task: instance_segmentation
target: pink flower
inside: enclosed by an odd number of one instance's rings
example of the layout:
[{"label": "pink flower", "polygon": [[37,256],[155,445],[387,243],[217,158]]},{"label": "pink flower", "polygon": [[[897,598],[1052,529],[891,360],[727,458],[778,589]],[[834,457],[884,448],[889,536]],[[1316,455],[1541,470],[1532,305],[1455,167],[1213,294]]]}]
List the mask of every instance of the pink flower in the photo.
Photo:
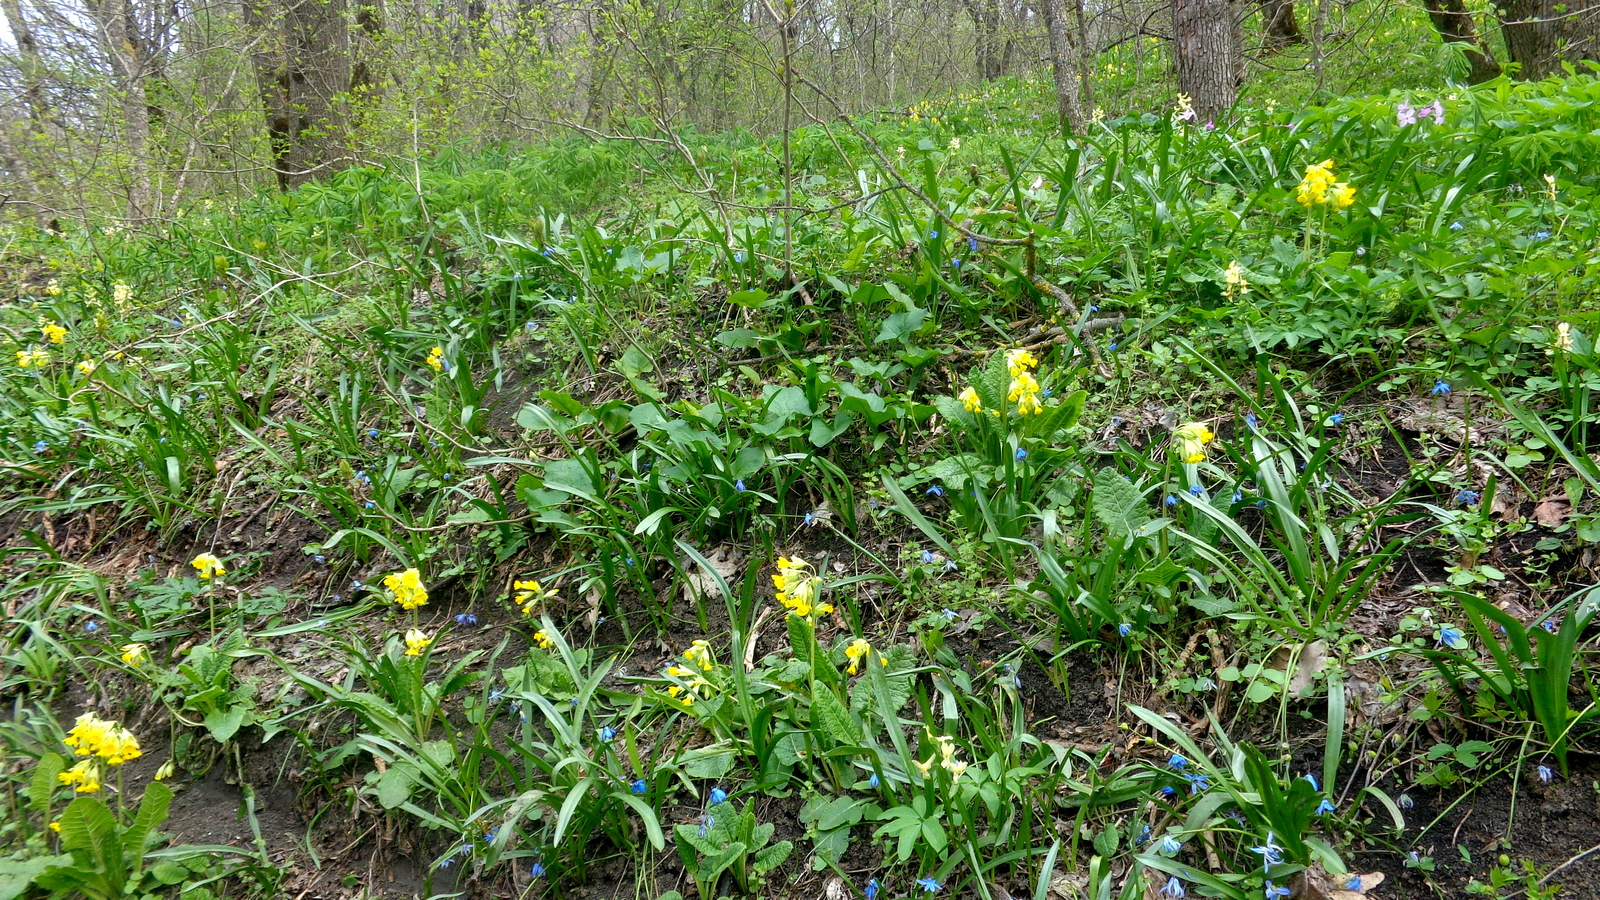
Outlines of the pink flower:
[{"label": "pink flower", "polygon": [[1418,111],[1419,115],[1425,116],[1430,113],[1430,109],[1436,125],[1443,125],[1445,113],[1441,101],[1436,100],[1430,107],[1424,107]]},{"label": "pink flower", "polygon": [[1418,110],[1413,109],[1408,103],[1402,101],[1397,107],[1396,112],[1398,122],[1401,127],[1405,127],[1413,125],[1418,121]]}]

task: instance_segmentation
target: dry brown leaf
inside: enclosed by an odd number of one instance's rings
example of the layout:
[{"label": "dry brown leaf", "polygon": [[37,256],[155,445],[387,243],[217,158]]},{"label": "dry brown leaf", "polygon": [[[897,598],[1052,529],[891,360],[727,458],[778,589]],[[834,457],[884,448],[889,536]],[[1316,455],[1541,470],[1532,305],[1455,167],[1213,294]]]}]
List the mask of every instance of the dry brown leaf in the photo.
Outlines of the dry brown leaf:
[{"label": "dry brown leaf", "polygon": [[1540,525],[1549,528],[1555,528],[1564,524],[1573,511],[1565,494],[1557,494],[1542,499],[1536,506],[1531,517]]}]

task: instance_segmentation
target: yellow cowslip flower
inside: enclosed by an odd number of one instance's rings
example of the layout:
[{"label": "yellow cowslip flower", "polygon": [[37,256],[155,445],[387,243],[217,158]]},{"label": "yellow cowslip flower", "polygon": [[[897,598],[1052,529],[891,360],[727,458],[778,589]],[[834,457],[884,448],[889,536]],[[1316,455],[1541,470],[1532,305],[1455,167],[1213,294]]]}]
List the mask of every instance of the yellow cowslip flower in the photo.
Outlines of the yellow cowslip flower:
[{"label": "yellow cowslip flower", "polygon": [[95,362],[88,360],[82,360],[77,363],[75,367],[78,372],[85,376],[91,376],[96,371],[97,367]]},{"label": "yellow cowslip flower", "polygon": [[1334,161],[1329,159],[1320,163],[1307,166],[1304,177],[1297,190],[1297,201],[1308,208],[1314,205],[1328,203],[1328,189],[1333,186],[1335,177],[1332,172]]},{"label": "yellow cowslip flower", "polygon": [[80,715],[63,742],[79,756],[99,757],[109,764],[114,766],[139,757],[141,753],[137,738],[125,729],[121,724],[102,720],[90,713]]},{"label": "yellow cowslip flower", "polygon": [[404,610],[413,611],[427,604],[429,597],[428,593],[420,580],[420,573],[413,567],[398,573],[390,574],[384,578],[383,584],[393,595],[394,601]]},{"label": "yellow cowslip flower", "polygon": [[113,285],[113,301],[117,306],[122,307],[127,305],[133,300],[133,289],[128,285],[122,282],[118,282]]},{"label": "yellow cowslip flower", "polygon": [[925,761],[912,760],[922,777],[926,778],[930,776],[935,759],[931,756]]},{"label": "yellow cowslip flower", "polygon": [[50,355],[48,351],[43,349],[25,349],[17,351],[17,359],[19,368],[42,367],[48,364],[50,360]]},{"label": "yellow cowslip flower", "polygon": [[1571,325],[1567,322],[1559,322],[1555,327],[1555,334],[1552,347],[1546,350],[1547,355],[1553,355],[1557,352],[1564,353],[1570,353],[1573,348],[1573,342],[1571,334]]},{"label": "yellow cowslip flower", "polygon": [[442,348],[435,345],[430,351],[424,362],[437,373],[443,371]]},{"label": "yellow cowslip flower", "polygon": [[101,788],[102,771],[99,765],[94,759],[83,759],[69,769],[60,773],[58,777],[61,784],[72,786],[77,793],[97,793]]},{"label": "yellow cowslip flower", "polygon": [[175,772],[175,758],[169,758],[157,771],[153,777],[155,781],[162,781],[171,777]]},{"label": "yellow cowslip flower", "polygon": [[947,758],[941,764],[946,771],[950,773],[953,782],[959,779],[968,767],[968,763],[958,760]]},{"label": "yellow cowslip flower", "polygon": [[713,657],[708,643],[704,640],[695,640],[683,654],[686,661],[704,671],[711,671],[713,667]]},{"label": "yellow cowslip flower", "polygon": [[515,593],[514,600],[521,608],[522,614],[531,616],[535,614],[540,604],[553,600],[557,597],[557,589],[544,589],[537,580],[519,580],[514,582]]},{"label": "yellow cowslip flower", "polygon": [[124,645],[121,649],[121,659],[128,665],[137,667],[148,658],[148,649],[145,644],[136,642]]},{"label": "yellow cowslip flower", "polygon": [[691,678],[696,674],[691,670],[675,664],[669,666],[666,671],[669,676],[676,678]]},{"label": "yellow cowslip flower", "polygon": [[52,278],[46,283],[45,292],[48,296],[54,297],[58,297],[64,294],[64,290],[57,279]]},{"label": "yellow cowslip flower", "polygon": [[1179,459],[1185,463],[1200,463],[1206,459],[1205,445],[1214,440],[1215,434],[1202,423],[1187,423],[1177,427],[1173,432],[1174,448]]},{"label": "yellow cowslip flower", "polygon": [[219,558],[209,553],[201,553],[192,560],[191,565],[197,570],[201,579],[207,580],[226,574],[226,570]]},{"label": "yellow cowslip flower", "polygon": [[69,330],[57,323],[52,322],[46,324],[41,327],[41,331],[46,340],[50,343],[59,345],[65,342]]},{"label": "yellow cowslip flower", "polygon": [[556,644],[546,631],[540,630],[534,634],[533,638],[537,645],[541,649],[552,649]]},{"label": "yellow cowslip flower", "polygon": [[1024,371],[1013,377],[1007,397],[1010,401],[1018,403],[1018,413],[1024,415],[1041,413],[1043,408],[1038,398],[1040,387],[1037,381],[1030,373]]},{"label": "yellow cowslip flower", "polygon": [[1249,284],[1244,275],[1244,271],[1238,262],[1234,261],[1224,272],[1225,296],[1229,298],[1241,297],[1249,293]]},{"label": "yellow cowslip flower", "polygon": [[1023,349],[1013,349],[1006,352],[1006,363],[1011,377],[1016,378],[1022,374],[1038,367],[1039,362],[1030,351]]},{"label": "yellow cowslip flower", "polygon": [[56,820],[49,823],[48,826],[52,831],[58,834],[61,832],[61,824],[59,820]]},{"label": "yellow cowslip flower", "polygon": [[[846,656],[851,661],[847,671],[852,675],[857,674],[862,661],[871,651],[870,645],[866,640],[858,638],[852,641],[845,649]],[[879,654],[879,665],[887,665],[887,659]]]},{"label": "yellow cowslip flower", "polygon": [[433,639],[420,629],[412,628],[405,633],[404,640],[407,648],[404,655],[413,657],[420,656],[423,650],[433,644]]},{"label": "yellow cowslip flower", "polygon": [[1355,203],[1356,188],[1344,182],[1340,182],[1331,186],[1328,191],[1328,202],[1337,210],[1344,210]]},{"label": "yellow cowslip flower", "polygon": [[980,413],[983,409],[980,398],[973,387],[967,386],[958,396],[966,410],[973,413]]}]

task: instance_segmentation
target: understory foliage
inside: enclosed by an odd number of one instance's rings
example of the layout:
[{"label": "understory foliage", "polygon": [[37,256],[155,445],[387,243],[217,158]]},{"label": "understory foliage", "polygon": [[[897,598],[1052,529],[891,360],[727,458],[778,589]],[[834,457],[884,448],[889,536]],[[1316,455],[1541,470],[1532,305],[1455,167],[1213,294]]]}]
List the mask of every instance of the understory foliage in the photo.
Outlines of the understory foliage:
[{"label": "understory foliage", "polygon": [[[1411,793],[1565,778],[1595,738],[1592,547],[1600,538],[1600,437],[1592,430],[1600,234],[1600,80],[1579,77],[1242,110],[1237,124],[1213,129],[1172,114],[1104,118],[1075,141],[1036,131],[1023,96],[973,119],[959,97],[924,116],[798,129],[791,203],[772,143],[740,135],[683,137],[734,185],[727,196],[677,191],[690,175],[626,142],[551,143],[524,152],[441,153],[415,170],[350,169],[316,185],[185,216],[156,232],[13,232],[0,385],[6,585],[3,878],[19,895],[273,894],[293,866],[267,848],[175,845],[161,836],[174,789],[215,766],[248,785],[279,776],[246,771],[246,751],[281,750],[311,818],[330,808],[423,848],[430,892],[449,894],[469,876],[508,891],[552,892],[625,870],[644,895],[815,895],[811,878],[838,878],[845,896],[961,895],[1268,898],[1379,890],[1355,852],[1381,854],[1426,879]],[[1089,723],[1069,719],[1091,680],[1115,685]],[[1504,862],[1484,877],[1541,892]]]}]

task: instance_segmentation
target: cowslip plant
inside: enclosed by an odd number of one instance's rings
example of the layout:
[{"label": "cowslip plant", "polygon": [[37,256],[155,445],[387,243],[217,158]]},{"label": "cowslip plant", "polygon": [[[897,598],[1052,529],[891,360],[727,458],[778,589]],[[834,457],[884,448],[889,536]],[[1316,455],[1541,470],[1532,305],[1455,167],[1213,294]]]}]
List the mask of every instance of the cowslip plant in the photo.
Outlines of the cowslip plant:
[{"label": "cowslip plant", "polygon": [[686,870],[694,881],[702,899],[714,898],[717,884],[724,872],[728,874],[739,891],[748,895],[758,891],[768,874],[787,859],[794,846],[787,840],[771,843],[776,826],[770,823],[756,824],[754,804],[747,804],[741,811],[732,801],[708,806],[697,822],[676,825],[673,831],[676,847]]}]

